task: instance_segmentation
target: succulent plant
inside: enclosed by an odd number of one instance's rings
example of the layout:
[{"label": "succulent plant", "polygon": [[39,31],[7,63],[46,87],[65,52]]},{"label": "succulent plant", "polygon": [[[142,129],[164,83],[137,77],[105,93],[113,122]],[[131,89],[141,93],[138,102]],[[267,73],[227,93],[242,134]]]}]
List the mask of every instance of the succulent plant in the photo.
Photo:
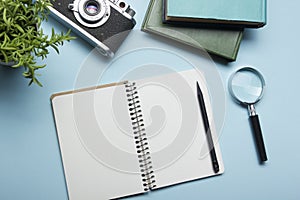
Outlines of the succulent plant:
[{"label": "succulent plant", "polygon": [[7,63],[12,63],[11,67],[14,68],[24,67],[23,77],[30,79],[29,85],[34,83],[42,87],[42,85],[38,80],[36,70],[44,67],[47,65],[38,65],[35,58],[39,57],[44,60],[49,53],[49,47],[53,48],[58,54],[59,52],[58,47],[64,43],[64,41],[69,41],[75,38],[70,35],[70,29],[67,33],[62,32],[57,34],[53,28],[51,36],[44,33],[41,27],[42,21],[47,20],[50,10],[47,8],[52,5],[49,0],[38,0],[34,1],[30,0],[0,0],[0,61]]}]

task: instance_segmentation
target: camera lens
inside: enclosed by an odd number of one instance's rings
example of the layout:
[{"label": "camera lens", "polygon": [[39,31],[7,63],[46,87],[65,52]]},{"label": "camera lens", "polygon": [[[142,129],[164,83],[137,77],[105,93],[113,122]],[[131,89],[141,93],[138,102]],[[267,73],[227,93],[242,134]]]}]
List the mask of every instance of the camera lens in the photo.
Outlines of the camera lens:
[{"label": "camera lens", "polygon": [[101,7],[98,2],[93,0],[90,0],[86,2],[84,8],[85,6],[85,10],[86,14],[93,16],[98,14],[100,12],[101,8]]},{"label": "camera lens", "polygon": [[81,24],[85,26],[90,28],[94,28],[99,27],[105,23],[106,23],[110,16],[111,11],[109,3],[109,0],[75,0],[74,3],[69,5],[73,6],[72,10],[77,21]]}]

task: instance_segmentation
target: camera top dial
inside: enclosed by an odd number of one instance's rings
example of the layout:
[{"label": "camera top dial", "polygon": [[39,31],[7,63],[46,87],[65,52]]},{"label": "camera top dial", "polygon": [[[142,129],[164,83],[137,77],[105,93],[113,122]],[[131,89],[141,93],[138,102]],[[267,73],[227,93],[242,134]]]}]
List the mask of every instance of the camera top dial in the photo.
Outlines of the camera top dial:
[{"label": "camera top dial", "polygon": [[106,0],[75,0],[73,3],[69,4],[68,8],[73,11],[75,17],[78,22],[85,26],[90,28],[94,28],[98,27],[102,25],[109,19],[110,13],[110,6],[108,5],[107,4]]}]

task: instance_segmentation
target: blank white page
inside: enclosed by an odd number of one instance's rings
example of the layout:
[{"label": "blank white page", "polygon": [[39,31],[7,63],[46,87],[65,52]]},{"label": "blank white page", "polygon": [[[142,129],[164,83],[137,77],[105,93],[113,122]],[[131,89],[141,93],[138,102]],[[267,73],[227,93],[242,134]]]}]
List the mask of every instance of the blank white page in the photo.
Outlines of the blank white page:
[{"label": "blank white page", "polygon": [[106,87],[85,91],[80,91],[72,94],[68,93],[53,96],[52,104],[56,125],[68,191],[70,200],[99,200],[115,198],[144,192],[134,141],[131,134],[132,132],[128,111],[125,89],[124,85]]},{"label": "blank white page", "polygon": [[152,161],[152,165],[154,172],[157,188],[163,187],[183,182],[215,175],[208,149],[208,144],[197,97],[196,82],[198,81],[204,97],[216,153],[220,168],[219,174],[224,173],[224,168],[213,119],[209,96],[204,77],[195,70],[189,70],[178,73],[173,73],[165,75],[136,81],[142,108],[146,131],[149,143]]}]

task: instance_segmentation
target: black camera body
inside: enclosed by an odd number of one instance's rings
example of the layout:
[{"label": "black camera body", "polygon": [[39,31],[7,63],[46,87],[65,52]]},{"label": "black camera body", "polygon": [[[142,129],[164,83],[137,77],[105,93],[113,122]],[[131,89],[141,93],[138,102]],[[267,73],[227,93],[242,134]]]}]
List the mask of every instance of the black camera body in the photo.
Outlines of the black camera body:
[{"label": "black camera body", "polygon": [[53,16],[62,23],[66,25],[100,51],[103,55],[112,57],[130,32],[134,27],[136,23],[133,17],[135,15],[135,11],[131,9],[129,5],[122,0],[51,0],[53,7],[49,7],[50,10]]}]

